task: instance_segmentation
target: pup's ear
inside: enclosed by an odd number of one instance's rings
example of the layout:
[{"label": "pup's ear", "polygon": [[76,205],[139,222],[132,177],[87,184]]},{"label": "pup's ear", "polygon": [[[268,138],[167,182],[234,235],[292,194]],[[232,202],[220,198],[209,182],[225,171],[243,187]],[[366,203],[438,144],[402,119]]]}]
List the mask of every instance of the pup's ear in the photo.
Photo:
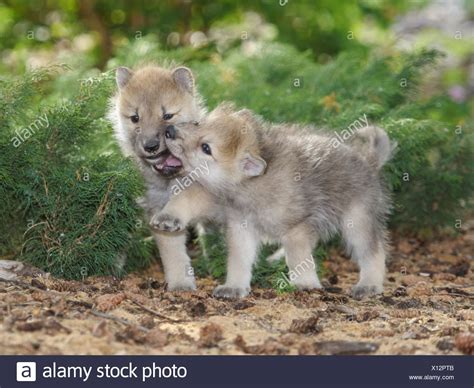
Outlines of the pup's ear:
[{"label": "pup's ear", "polygon": [[263,175],[265,171],[267,164],[264,159],[258,156],[254,156],[248,153],[247,153],[240,163],[240,167],[242,172],[247,176],[251,177]]},{"label": "pup's ear", "polygon": [[182,88],[191,94],[195,93],[194,92],[194,78],[192,73],[191,70],[185,67],[177,67],[173,72],[173,77],[176,83]]},{"label": "pup's ear", "polygon": [[131,78],[133,74],[132,70],[126,67],[120,67],[116,69],[116,81],[119,88],[122,89],[128,82]]}]

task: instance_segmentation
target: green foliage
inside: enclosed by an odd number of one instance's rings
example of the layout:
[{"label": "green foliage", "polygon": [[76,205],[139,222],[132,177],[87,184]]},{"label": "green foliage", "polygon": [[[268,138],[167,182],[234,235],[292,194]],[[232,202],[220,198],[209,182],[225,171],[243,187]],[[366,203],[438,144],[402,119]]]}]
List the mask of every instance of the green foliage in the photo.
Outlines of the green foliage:
[{"label": "green foliage", "polygon": [[[249,13],[258,14],[261,19],[273,26],[278,26],[278,31],[271,29],[273,35],[277,34],[282,42],[291,44],[301,50],[311,50],[315,56],[333,55],[344,49],[364,46],[359,41],[347,39],[348,32],[353,30],[357,23],[365,23],[365,17],[370,18],[370,23],[382,27],[394,19],[397,13],[422,5],[424,1],[394,0],[363,1],[347,0],[340,2],[329,0],[288,0],[267,0],[257,1],[249,0],[149,1],[137,2],[122,0],[79,1],[39,0],[30,2],[21,0],[10,0],[0,3],[0,50],[13,50],[21,58],[25,58],[32,49],[54,49],[55,45],[67,41],[78,47],[84,46],[80,60],[87,62],[89,66],[103,67],[107,61],[123,44],[124,40],[132,41],[147,35],[153,35],[155,41],[165,48],[175,48],[189,40],[189,32],[208,32],[214,27],[238,26]],[[253,35],[265,35],[266,28],[260,20],[256,26],[243,28]],[[170,33],[179,34],[177,42],[170,38]],[[26,61],[19,60],[18,65],[23,71]],[[236,27],[239,33],[233,40],[237,42],[242,28]]]},{"label": "green foliage", "polygon": [[[253,53],[247,53],[239,46],[218,55],[207,47],[200,50],[180,49],[170,53],[161,50],[150,37],[122,49],[108,66],[129,65],[150,60],[183,62],[195,71],[199,88],[210,108],[225,100],[232,100],[239,106],[251,108],[270,121],[311,123],[325,131],[340,131],[365,114],[370,122],[386,128],[391,138],[398,142],[398,151],[383,172],[394,193],[395,207],[391,226],[414,233],[424,228],[454,227],[456,219],[461,219],[472,204],[473,180],[473,124],[464,106],[455,106],[443,97],[423,98],[417,94],[426,72],[440,55],[432,50],[398,56],[369,55],[361,51],[343,53],[327,64],[316,64],[309,53],[301,53],[289,45],[273,43],[258,44]],[[0,117],[2,124],[0,135],[0,192],[1,198],[0,255],[21,258],[60,276],[75,278],[96,274],[121,273],[148,264],[153,243],[141,223],[141,214],[134,201],[143,190],[140,175],[128,161],[123,160],[112,139],[110,126],[104,119],[107,100],[114,88],[112,71],[102,73],[81,69],[70,70],[59,66],[29,73],[17,78],[0,79]],[[221,235],[206,236],[208,260],[202,257],[194,261],[197,276],[209,275],[222,280],[225,275],[225,245]],[[255,269],[253,283],[263,286],[271,286],[282,292],[292,290],[290,285],[280,287],[288,270],[283,262],[268,263],[263,259],[276,248],[264,246]],[[36,126],[35,133],[16,147],[12,143],[18,132]],[[453,114],[434,116],[440,103],[446,105]],[[314,254],[320,262],[328,253],[323,246]],[[47,126],[37,120],[47,118]]]},{"label": "green foliage", "polygon": [[140,212],[135,201],[142,191],[142,184],[138,174],[129,161],[123,160],[117,151],[111,152],[99,151],[107,135],[103,118],[112,83],[109,74],[83,82],[72,101],[58,101],[54,104],[45,106],[37,100],[42,94],[43,82],[53,75],[52,69],[45,69],[27,74],[20,79],[3,80],[0,86],[1,100],[5,107],[0,114],[3,127],[0,133],[0,169],[1,173],[0,190],[3,202],[0,212],[2,219],[0,234],[2,255],[17,256],[58,276],[77,279],[94,274],[122,274],[125,268],[137,268],[147,265],[149,258],[149,249],[143,239],[145,232],[140,227]]}]

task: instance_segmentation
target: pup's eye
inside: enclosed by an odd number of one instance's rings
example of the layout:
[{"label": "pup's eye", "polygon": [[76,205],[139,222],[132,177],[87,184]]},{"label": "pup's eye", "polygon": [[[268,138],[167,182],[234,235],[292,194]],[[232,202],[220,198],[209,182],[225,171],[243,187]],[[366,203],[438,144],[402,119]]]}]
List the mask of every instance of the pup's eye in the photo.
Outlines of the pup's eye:
[{"label": "pup's eye", "polygon": [[134,123],[138,123],[139,119],[139,115],[137,114],[130,116],[130,118],[133,124]]},{"label": "pup's eye", "polygon": [[202,151],[206,154],[208,155],[212,155],[211,147],[206,143],[203,143],[201,146]]},{"label": "pup's eye", "polygon": [[169,120],[173,118],[174,114],[167,113],[163,115],[163,119],[165,120]]}]

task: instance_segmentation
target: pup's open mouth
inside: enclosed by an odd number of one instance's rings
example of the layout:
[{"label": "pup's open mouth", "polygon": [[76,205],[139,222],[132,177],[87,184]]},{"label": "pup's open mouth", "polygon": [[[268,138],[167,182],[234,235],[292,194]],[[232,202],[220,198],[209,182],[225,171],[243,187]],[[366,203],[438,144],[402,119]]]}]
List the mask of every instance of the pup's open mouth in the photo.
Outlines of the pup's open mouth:
[{"label": "pup's open mouth", "polygon": [[155,171],[162,174],[167,176],[172,175],[178,172],[182,168],[182,164],[181,160],[174,156],[167,150],[165,150],[156,157],[156,158],[148,160],[153,162],[152,166]]}]

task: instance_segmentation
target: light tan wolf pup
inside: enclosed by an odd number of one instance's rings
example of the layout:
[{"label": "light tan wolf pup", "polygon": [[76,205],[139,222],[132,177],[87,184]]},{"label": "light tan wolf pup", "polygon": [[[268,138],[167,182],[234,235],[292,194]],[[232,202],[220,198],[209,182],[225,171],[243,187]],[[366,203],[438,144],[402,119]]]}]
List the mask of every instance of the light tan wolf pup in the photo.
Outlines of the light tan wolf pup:
[{"label": "light tan wolf pup", "polygon": [[[172,124],[182,122],[199,121],[206,113],[200,96],[196,89],[194,78],[190,70],[184,67],[171,69],[155,66],[146,66],[133,71],[124,67],[117,68],[116,75],[118,93],[112,98],[109,118],[113,124],[116,138],[124,154],[134,159],[142,172],[147,186],[147,192],[141,202],[154,226],[153,215],[160,212],[165,207],[184,172],[181,161],[170,153],[164,141],[166,127]],[[153,231],[164,267],[168,290],[188,290],[195,289],[195,281],[189,257],[186,251],[186,231],[182,228],[173,227],[173,233],[165,233],[158,230]],[[186,215],[186,222],[191,223],[208,219],[218,222],[223,213],[219,208],[206,199],[210,195],[198,185],[188,189],[188,196],[180,197],[177,203]]]}]

